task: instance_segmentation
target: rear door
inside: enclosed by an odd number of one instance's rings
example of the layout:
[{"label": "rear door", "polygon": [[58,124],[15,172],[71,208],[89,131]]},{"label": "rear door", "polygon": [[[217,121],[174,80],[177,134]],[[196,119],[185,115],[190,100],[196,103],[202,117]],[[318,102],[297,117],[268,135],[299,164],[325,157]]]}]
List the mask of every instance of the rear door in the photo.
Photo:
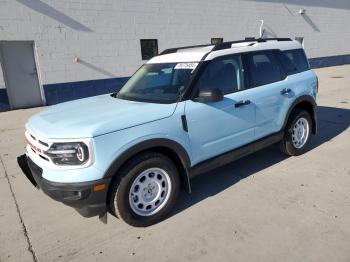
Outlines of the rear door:
[{"label": "rear door", "polygon": [[252,102],[255,104],[255,112],[256,116],[255,125],[255,139],[261,138],[279,131],[281,129],[282,117],[281,112],[293,95],[291,83],[287,80],[287,76],[280,64],[275,50],[267,50],[265,51],[252,52],[243,55],[244,69],[248,75],[247,81],[246,85],[253,90]]}]

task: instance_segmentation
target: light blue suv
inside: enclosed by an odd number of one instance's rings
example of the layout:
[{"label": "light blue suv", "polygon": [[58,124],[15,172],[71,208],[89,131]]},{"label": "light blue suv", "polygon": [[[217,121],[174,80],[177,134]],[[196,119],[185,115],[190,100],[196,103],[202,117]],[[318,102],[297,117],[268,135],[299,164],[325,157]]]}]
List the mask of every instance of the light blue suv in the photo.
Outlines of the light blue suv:
[{"label": "light blue suv", "polygon": [[147,226],[158,222],[166,217],[176,200],[181,185],[191,192],[190,179],[196,175],[218,167],[270,145],[279,143],[283,152],[289,155],[299,155],[305,152],[311,135],[316,133],[316,97],[318,86],[317,76],[311,71],[301,44],[288,38],[250,39],[211,45],[194,46],[168,49],[142,66],[118,92],[74,101],[52,106],[30,118],[26,126],[27,149],[25,155],[18,157],[18,163],[30,181],[52,198],[76,209],[82,215],[88,217],[97,215],[106,222],[108,212],[134,226]]}]

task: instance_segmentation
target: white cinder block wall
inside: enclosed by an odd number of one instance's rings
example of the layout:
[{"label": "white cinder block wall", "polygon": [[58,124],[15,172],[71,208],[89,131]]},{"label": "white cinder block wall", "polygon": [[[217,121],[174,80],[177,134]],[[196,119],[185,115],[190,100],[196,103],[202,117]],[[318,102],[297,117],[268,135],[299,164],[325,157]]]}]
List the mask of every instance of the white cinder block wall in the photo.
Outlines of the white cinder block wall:
[{"label": "white cinder block wall", "polygon": [[[259,36],[260,19],[265,20],[265,28],[270,36],[287,37],[303,36],[308,57],[319,57],[350,54],[350,0],[342,0],[218,0],[89,0],[0,0],[0,40],[34,40],[37,48],[39,67],[44,84],[129,76],[142,64],[139,39],[158,39],[159,51],[172,47],[195,44],[209,43],[211,37],[223,37],[225,41],[241,39],[247,36]],[[302,8],[306,10],[306,15],[302,16],[297,12]],[[73,62],[76,56],[81,59],[82,63]],[[4,85],[0,72],[0,87]]]}]

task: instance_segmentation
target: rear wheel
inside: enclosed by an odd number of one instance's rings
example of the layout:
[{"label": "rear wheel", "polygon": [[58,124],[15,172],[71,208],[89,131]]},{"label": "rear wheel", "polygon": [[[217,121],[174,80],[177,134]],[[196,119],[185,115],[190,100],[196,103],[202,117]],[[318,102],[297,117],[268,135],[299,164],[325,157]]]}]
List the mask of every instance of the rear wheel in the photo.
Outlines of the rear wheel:
[{"label": "rear wheel", "polygon": [[123,220],[130,225],[139,227],[152,225],[164,219],[171,209],[175,202],[179,191],[179,177],[177,169],[171,160],[167,157],[161,154],[153,152],[149,152],[136,157],[127,163],[121,171],[117,179],[113,182],[110,190],[108,202],[111,213]]},{"label": "rear wheel", "polygon": [[285,131],[283,139],[280,145],[282,151],[286,154],[292,156],[296,156],[304,153],[306,150],[310,139],[312,127],[312,123],[311,118],[308,112],[304,110],[295,109],[292,113],[288,121]]}]

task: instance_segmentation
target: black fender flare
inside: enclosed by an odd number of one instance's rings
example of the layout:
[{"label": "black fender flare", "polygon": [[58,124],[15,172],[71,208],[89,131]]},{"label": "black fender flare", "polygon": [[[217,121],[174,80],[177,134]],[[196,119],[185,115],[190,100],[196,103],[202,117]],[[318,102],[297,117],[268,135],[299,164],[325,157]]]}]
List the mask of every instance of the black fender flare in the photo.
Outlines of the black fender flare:
[{"label": "black fender flare", "polygon": [[181,162],[183,170],[184,170],[184,174],[180,174],[184,183],[186,187],[189,192],[191,191],[190,184],[189,172],[191,164],[190,158],[187,152],[181,144],[172,140],[164,138],[154,138],[156,139],[151,139],[143,141],[137,144],[132,146],[123,152],[120,156],[115,159],[104,174],[104,178],[108,178],[112,177],[117,174],[118,170],[130,159],[137,154],[147,150],[151,150],[155,148],[164,148],[172,151],[178,158]]},{"label": "black fender flare", "polygon": [[284,130],[287,124],[291,113],[295,107],[299,104],[303,102],[306,102],[312,105],[313,113],[311,116],[313,122],[312,129],[312,133],[315,134],[317,133],[317,104],[314,98],[310,95],[302,95],[295,100],[290,107],[286,115],[282,129],[283,130]]}]

